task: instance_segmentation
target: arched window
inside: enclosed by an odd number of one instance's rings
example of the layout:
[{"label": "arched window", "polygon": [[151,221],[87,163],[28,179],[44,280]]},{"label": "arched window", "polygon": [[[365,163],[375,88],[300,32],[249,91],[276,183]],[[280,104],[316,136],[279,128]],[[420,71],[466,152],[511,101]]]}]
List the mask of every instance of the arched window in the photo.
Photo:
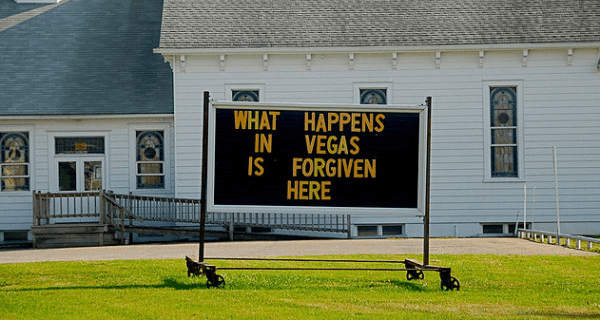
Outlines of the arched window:
[{"label": "arched window", "polygon": [[164,131],[136,131],[136,171],[137,189],[164,189],[165,185],[164,138]]},{"label": "arched window", "polygon": [[360,104],[387,104],[387,90],[385,89],[360,89]]},{"label": "arched window", "polygon": [[20,133],[0,133],[0,169],[1,191],[26,191],[30,190],[29,166],[29,144],[28,133],[22,132]]},{"label": "arched window", "polygon": [[259,102],[259,90],[232,90],[232,101],[238,101],[255,102]]}]

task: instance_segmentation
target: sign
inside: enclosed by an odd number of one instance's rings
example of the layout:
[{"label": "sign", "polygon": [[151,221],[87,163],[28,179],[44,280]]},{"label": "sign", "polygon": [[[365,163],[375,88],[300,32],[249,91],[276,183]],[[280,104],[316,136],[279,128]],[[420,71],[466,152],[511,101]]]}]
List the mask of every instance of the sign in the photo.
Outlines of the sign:
[{"label": "sign", "polygon": [[306,106],[272,105],[256,103],[214,103],[211,109],[211,133],[209,137],[209,210],[216,212],[352,212],[400,212],[410,215],[422,214],[424,197],[425,106],[372,108],[361,106]]}]

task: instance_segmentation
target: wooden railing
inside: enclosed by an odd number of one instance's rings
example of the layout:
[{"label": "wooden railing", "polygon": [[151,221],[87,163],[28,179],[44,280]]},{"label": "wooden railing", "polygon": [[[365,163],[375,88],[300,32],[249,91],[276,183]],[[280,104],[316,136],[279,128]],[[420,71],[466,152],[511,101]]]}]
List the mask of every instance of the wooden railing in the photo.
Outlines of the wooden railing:
[{"label": "wooden railing", "polygon": [[[594,243],[600,244],[600,239],[592,238],[583,236],[567,234],[557,234],[557,232],[551,232],[535,230],[525,229],[517,229],[517,237],[529,239],[536,241],[541,241],[542,243],[555,244],[559,245],[563,244],[566,246],[570,246],[573,239],[575,242],[575,247],[580,250],[582,242],[587,242],[587,247],[590,251],[592,248]],[[565,239],[563,243],[561,239]]]},{"label": "wooden railing", "polygon": [[[109,191],[82,193],[49,193],[33,192],[33,211],[34,225],[49,224],[57,219],[96,218],[97,223],[113,225],[119,232],[123,242],[127,228],[151,222],[199,225],[200,221],[200,200],[194,199],[178,199],[174,198],[116,194]],[[206,225],[224,226],[229,229],[231,238],[235,228],[245,227],[340,233],[346,233],[350,238],[351,222],[350,215],[338,214],[270,213],[206,213]],[[160,230],[160,224],[152,226]]]},{"label": "wooden railing", "polygon": [[118,204],[111,198],[110,194],[103,191],[98,192],[50,193],[33,192],[33,225],[38,226],[44,224],[51,224],[57,222],[91,222],[114,226],[119,232],[119,236],[122,243],[125,243],[125,221],[128,215],[126,208]]},{"label": "wooden railing", "polygon": [[[350,237],[351,223],[350,215],[337,214],[265,213],[214,213],[208,212],[206,216],[206,224],[226,226],[232,231],[235,227],[266,228],[271,228],[291,230],[342,233],[347,233]],[[139,222],[147,221],[184,223],[200,223],[200,199],[182,199],[163,197],[156,197],[132,195],[111,194],[116,203],[126,208],[129,216]]]},{"label": "wooden railing", "polygon": [[34,225],[40,225],[44,223],[50,223],[50,219],[90,218],[100,218],[100,192],[74,193],[49,193],[33,192],[33,213]]}]

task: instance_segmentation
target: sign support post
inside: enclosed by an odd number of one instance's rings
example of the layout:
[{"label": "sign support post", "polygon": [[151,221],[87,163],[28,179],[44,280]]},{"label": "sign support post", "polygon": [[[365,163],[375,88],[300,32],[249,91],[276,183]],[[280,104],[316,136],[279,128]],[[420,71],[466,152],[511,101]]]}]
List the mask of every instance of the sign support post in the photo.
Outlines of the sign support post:
[{"label": "sign support post", "polygon": [[430,220],[430,179],[431,147],[431,116],[432,98],[428,96],[426,100],[427,108],[427,144],[426,167],[426,182],[425,205],[424,228],[424,255],[423,259],[424,261],[424,265],[429,265],[430,229],[429,230]]},{"label": "sign support post", "polygon": [[203,132],[202,155],[202,169],[201,192],[200,210],[199,251],[198,261],[203,263],[204,259],[205,229],[206,219],[207,197],[208,173],[208,141],[209,111],[210,95],[208,91],[204,91],[203,112]]}]

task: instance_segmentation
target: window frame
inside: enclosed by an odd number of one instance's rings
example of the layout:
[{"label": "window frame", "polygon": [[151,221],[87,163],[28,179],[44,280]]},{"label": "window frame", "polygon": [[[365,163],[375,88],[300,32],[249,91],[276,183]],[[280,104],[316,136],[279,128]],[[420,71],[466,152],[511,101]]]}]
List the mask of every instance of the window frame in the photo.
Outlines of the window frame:
[{"label": "window frame", "polygon": [[[512,81],[484,81],[483,86],[483,104],[484,108],[483,112],[484,134],[484,182],[520,182],[525,181],[524,156],[524,135],[523,127],[524,119],[523,80],[514,80]],[[517,156],[516,164],[517,166],[517,177],[492,177],[492,168],[491,149],[493,145],[491,140],[493,127],[492,126],[490,116],[491,112],[490,97],[490,91],[494,88],[511,87],[515,88],[517,101],[516,106],[516,115],[517,119],[515,132]]]},{"label": "window frame", "polygon": [[[27,133],[27,149],[28,155],[27,157],[28,161],[21,163],[14,163],[17,165],[25,165],[27,169],[27,174],[25,175],[13,176],[19,178],[24,178],[29,180],[27,190],[2,190],[0,180],[0,194],[5,194],[26,193],[31,193],[33,189],[34,183],[33,174],[32,176],[34,157],[34,151],[32,147],[33,143],[32,144],[33,136],[32,134],[33,130],[29,127],[25,128],[23,127],[5,126],[1,132],[3,134],[20,134]],[[4,178],[2,174],[3,167],[12,165],[8,163],[4,163],[0,162],[0,179]],[[1,162],[1,156],[0,159]]]},{"label": "window frame", "polygon": [[225,84],[225,101],[233,101],[233,91],[258,91],[258,95],[259,101],[257,102],[262,102],[266,101],[265,96],[265,84],[258,84]]},{"label": "window frame", "polygon": [[[392,87],[392,82],[372,82],[366,83],[362,82],[360,83],[354,83],[353,86],[354,104],[361,105],[361,95],[360,90],[368,90],[372,89],[381,90],[386,90],[386,104],[381,104],[378,106],[389,105],[393,104]],[[368,106],[365,103],[364,106]]]},{"label": "window frame", "polygon": [[[133,192],[148,194],[163,194],[166,192],[170,192],[172,187],[171,178],[172,163],[171,160],[171,143],[170,141],[171,133],[169,124],[145,123],[132,123],[129,128],[130,132],[130,185],[129,189]],[[164,188],[138,188],[137,183],[138,174],[137,145],[137,131],[163,131],[163,153],[164,157],[162,162],[163,166]]]},{"label": "window frame", "polygon": [[[68,132],[57,131],[48,133],[48,149],[50,169],[49,175],[53,178],[49,182],[49,188],[50,192],[63,193],[74,192],[72,191],[60,191],[59,182],[59,162],[76,162],[77,168],[84,168],[84,163],[97,161],[101,162],[102,172],[102,189],[107,188],[110,184],[110,178],[108,165],[110,162],[110,145],[109,132],[105,131],[88,131],[84,132],[80,131]],[[78,137],[102,137],[104,141],[104,153],[56,153],[56,138],[75,138]],[[80,178],[78,178],[77,187],[82,190],[77,192],[93,192],[96,190],[89,190],[85,191],[83,179],[84,175]],[[84,173],[83,169],[77,169],[82,171],[77,174]]]}]

